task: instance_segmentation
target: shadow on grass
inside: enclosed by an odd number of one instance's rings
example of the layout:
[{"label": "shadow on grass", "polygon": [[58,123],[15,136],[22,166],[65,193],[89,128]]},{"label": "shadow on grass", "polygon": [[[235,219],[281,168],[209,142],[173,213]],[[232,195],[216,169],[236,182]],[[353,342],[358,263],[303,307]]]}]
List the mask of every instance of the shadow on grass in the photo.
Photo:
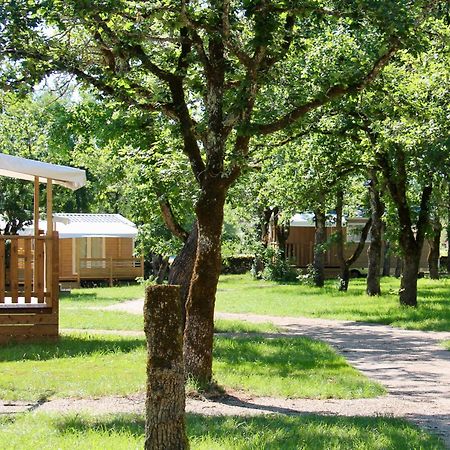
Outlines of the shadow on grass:
[{"label": "shadow on grass", "polygon": [[222,337],[215,340],[214,349],[214,357],[219,361],[225,363],[231,367],[241,364],[253,364],[254,372],[263,367],[270,368],[271,374],[278,373],[283,376],[287,376],[293,369],[299,371],[307,371],[317,369],[337,369],[347,367],[346,361],[325,344],[306,338],[285,339],[241,338],[235,339]]},{"label": "shadow on grass", "polygon": [[85,293],[61,292],[60,295],[60,299],[67,301],[83,303],[84,302],[88,303],[96,300],[98,297],[97,293]]},{"label": "shadow on grass", "polygon": [[[413,448],[432,449],[439,449],[441,444],[435,437],[423,433],[415,427],[397,419],[362,417],[331,417],[314,415],[286,416],[275,415],[251,417],[222,416],[216,417],[207,417],[195,414],[187,414],[187,432],[192,444],[196,442],[213,446],[214,448],[235,446],[242,449],[264,448],[269,449],[295,449],[299,448],[314,449],[337,448],[391,448],[396,450]],[[109,436],[126,435],[140,440],[144,438],[145,423],[141,416],[123,415],[121,416],[108,416],[101,418],[84,418],[79,416],[61,417],[56,424],[57,431],[61,434],[70,434],[82,435],[91,432],[104,433]]]},{"label": "shadow on grass", "polygon": [[68,358],[80,356],[88,356],[91,354],[103,354],[128,353],[138,349],[145,348],[146,344],[145,339],[131,338],[120,338],[108,336],[74,335],[72,336],[62,336],[58,342],[51,343],[15,344],[10,344],[0,349],[0,362],[12,361],[35,360],[45,360],[61,358]]}]

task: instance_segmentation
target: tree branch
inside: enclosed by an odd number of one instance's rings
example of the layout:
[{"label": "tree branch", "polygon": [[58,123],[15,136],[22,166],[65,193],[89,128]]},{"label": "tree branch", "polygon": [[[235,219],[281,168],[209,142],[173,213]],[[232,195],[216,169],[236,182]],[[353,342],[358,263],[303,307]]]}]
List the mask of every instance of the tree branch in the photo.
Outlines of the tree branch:
[{"label": "tree branch", "polygon": [[189,235],[187,231],[183,229],[176,219],[170,204],[166,197],[163,195],[158,194],[158,201],[163,219],[167,228],[172,234],[180,239],[184,242],[186,242]]},{"label": "tree branch", "polygon": [[252,124],[251,129],[255,134],[262,134],[264,135],[276,132],[294,123],[300,118],[309,112],[319,107],[328,103],[336,98],[349,94],[358,92],[362,90],[375,79],[394,54],[399,49],[399,43],[395,38],[389,49],[379,58],[374,63],[369,73],[361,80],[348,86],[338,85],[332,86],[325,95],[310,101],[293,109],[292,111],[274,122],[266,124]]}]

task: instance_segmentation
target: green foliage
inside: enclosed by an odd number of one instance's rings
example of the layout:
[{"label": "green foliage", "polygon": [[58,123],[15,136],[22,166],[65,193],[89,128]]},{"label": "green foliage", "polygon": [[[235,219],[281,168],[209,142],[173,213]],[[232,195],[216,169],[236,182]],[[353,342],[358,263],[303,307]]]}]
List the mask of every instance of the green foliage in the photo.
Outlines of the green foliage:
[{"label": "green foliage", "polygon": [[261,277],[266,280],[279,281],[296,281],[298,277],[298,273],[296,269],[290,265],[289,261],[284,258],[279,249],[270,247],[268,247],[264,252],[262,256],[264,267],[262,274],[254,274],[255,278]]}]

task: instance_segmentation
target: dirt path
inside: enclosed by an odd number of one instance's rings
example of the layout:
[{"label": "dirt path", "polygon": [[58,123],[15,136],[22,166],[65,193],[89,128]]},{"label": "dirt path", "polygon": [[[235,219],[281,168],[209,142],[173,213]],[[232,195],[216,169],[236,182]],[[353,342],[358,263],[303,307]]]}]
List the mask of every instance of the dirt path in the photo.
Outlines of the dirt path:
[{"label": "dirt path", "polygon": [[[217,414],[250,415],[268,413],[298,414],[311,413],[352,416],[372,416],[385,415],[405,418],[441,436],[450,449],[450,352],[445,350],[439,345],[442,340],[450,338],[450,333],[413,331],[397,329],[387,326],[345,321],[291,317],[264,316],[249,314],[235,314],[217,313],[216,317],[224,319],[243,320],[255,323],[269,321],[284,328],[284,336],[306,336],[327,342],[343,355],[351,364],[369,377],[383,384],[389,392],[388,396],[371,399],[343,400],[314,400],[253,397],[245,393],[237,393],[215,401],[187,399],[187,411],[210,415]],[[41,411],[73,411],[90,410],[97,413],[106,412],[143,412],[144,400],[142,394],[125,398],[115,397],[82,400],[70,399],[53,400],[38,406]],[[118,310],[142,314],[143,300],[135,300],[104,308],[110,310]],[[33,405],[17,405],[18,410],[33,408]],[[15,406],[5,407],[11,411]],[[0,402],[0,414],[3,409]]]}]

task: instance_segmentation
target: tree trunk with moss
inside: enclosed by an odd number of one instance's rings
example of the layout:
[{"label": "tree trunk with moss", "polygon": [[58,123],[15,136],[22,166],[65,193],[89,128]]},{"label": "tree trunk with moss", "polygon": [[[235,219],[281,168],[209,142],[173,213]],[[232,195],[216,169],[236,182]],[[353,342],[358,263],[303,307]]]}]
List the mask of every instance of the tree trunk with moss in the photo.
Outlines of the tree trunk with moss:
[{"label": "tree trunk with moss", "polygon": [[182,312],[179,286],[147,286],[144,307],[144,328],[147,340],[147,385],[145,439],[144,450],[163,450],[167,449],[180,450],[188,449],[189,445],[186,434],[185,417],[185,382],[182,347],[183,334],[182,327]]},{"label": "tree trunk with moss", "polygon": [[198,230],[197,250],[193,273],[186,308],[186,321],[184,335],[184,351],[186,375],[193,378],[201,383],[207,383],[211,381],[212,375],[212,355],[214,324],[214,311],[216,290],[221,268],[221,237],[223,221],[223,211],[227,189],[226,185],[216,180],[212,180],[208,189],[203,189],[196,206]]}]

